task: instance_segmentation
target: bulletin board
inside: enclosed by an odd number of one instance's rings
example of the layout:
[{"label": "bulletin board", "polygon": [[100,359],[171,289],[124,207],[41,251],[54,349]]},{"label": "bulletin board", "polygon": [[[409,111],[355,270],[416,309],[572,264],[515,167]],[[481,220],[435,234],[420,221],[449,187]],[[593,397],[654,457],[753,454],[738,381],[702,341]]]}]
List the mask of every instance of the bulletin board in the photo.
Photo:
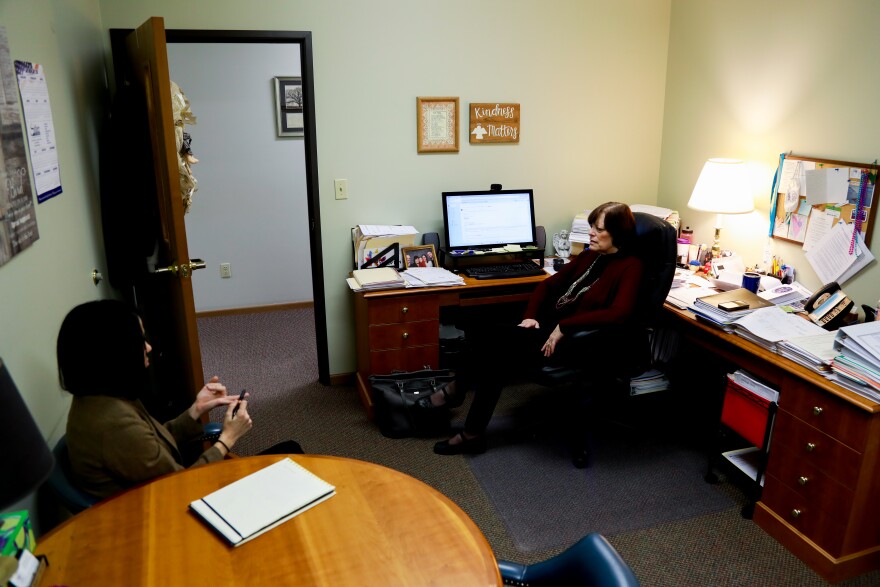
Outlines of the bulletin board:
[{"label": "bulletin board", "polygon": [[810,234],[810,221],[814,222],[813,230],[818,230],[820,220],[824,222],[831,218],[838,218],[848,224],[855,223],[866,246],[870,247],[870,236],[876,214],[873,200],[878,171],[877,160],[872,164],[841,161],[794,155],[789,153],[781,155],[774,181],[770,212],[770,233],[772,238],[804,245]]}]

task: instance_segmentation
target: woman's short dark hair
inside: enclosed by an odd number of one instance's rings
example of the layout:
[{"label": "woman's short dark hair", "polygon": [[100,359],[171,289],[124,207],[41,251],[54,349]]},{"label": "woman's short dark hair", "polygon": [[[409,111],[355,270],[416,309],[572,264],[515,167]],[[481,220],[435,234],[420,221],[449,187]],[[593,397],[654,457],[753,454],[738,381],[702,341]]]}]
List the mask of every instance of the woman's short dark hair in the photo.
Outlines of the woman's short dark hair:
[{"label": "woman's short dark hair", "polygon": [[131,398],[137,397],[146,389],[147,371],[144,365],[145,339],[138,314],[133,308],[124,302],[113,300],[101,300],[82,304],[72,309],[63,320],[58,336],[56,349],[61,387],[75,396],[102,395]]},{"label": "woman's short dark hair", "polygon": [[604,213],[604,224],[603,228],[611,234],[612,238],[612,243],[619,249],[627,250],[632,243],[635,237],[635,219],[631,210],[627,204],[616,202],[607,202],[593,209],[588,218],[588,221],[591,226],[597,222],[600,216]]}]

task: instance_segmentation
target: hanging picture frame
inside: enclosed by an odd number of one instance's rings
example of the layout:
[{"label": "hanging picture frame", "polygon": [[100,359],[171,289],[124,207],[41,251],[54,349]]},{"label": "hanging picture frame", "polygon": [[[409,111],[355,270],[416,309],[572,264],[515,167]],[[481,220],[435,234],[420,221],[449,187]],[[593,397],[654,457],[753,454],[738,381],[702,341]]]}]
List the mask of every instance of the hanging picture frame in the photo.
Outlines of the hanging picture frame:
[{"label": "hanging picture frame", "polygon": [[459,97],[417,97],[417,148],[419,153],[459,152]]},{"label": "hanging picture frame", "polygon": [[300,138],[304,137],[304,121],[303,117],[304,105],[304,97],[301,77],[274,77],[277,137],[289,137]]}]

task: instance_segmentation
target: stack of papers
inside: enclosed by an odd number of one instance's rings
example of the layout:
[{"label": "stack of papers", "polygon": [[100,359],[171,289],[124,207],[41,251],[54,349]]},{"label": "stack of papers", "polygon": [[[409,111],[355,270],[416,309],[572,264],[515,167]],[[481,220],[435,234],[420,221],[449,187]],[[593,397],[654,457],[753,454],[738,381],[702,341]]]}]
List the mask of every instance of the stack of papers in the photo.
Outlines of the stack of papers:
[{"label": "stack of papers", "polygon": [[790,314],[775,306],[756,310],[736,320],[733,324],[735,333],[740,336],[776,353],[777,345],[782,341],[788,339],[807,336],[824,336],[827,332],[817,325],[796,315]]},{"label": "stack of papers", "polygon": [[584,244],[589,243],[589,234],[590,226],[588,220],[591,210],[584,210],[576,215],[573,220],[570,235],[571,242],[584,243]]},{"label": "stack of papers", "polygon": [[777,346],[777,351],[780,355],[821,374],[826,375],[830,371],[832,359],[839,354],[833,344],[837,331],[824,331],[821,333],[812,335],[793,337],[780,341]]},{"label": "stack of papers", "polygon": [[400,275],[406,280],[406,287],[427,287],[450,286],[464,285],[464,279],[460,276],[440,267],[411,267]]},{"label": "stack of papers", "polygon": [[875,321],[840,328],[837,332],[834,342],[834,347],[840,354],[833,359],[831,366],[834,372],[834,380],[841,385],[874,401],[880,401],[880,322]]},{"label": "stack of papers", "polygon": [[670,290],[666,298],[667,302],[680,309],[686,309],[695,304],[697,298],[713,295],[717,292],[707,287],[681,287]]},{"label": "stack of papers", "polygon": [[788,304],[809,298],[813,293],[796,281],[790,284],[782,284],[776,287],[767,289],[757,295],[762,298],[767,300],[778,306]]},{"label": "stack of papers", "polygon": [[405,287],[407,283],[401,276],[396,269],[389,267],[383,267],[379,268],[361,269],[352,271],[352,277],[346,281],[354,291],[366,290],[389,289]]},{"label": "stack of papers", "polygon": [[[732,323],[743,316],[761,308],[772,307],[773,304],[759,297],[745,288],[738,288],[733,290],[698,298],[688,309],[694,313],[698,319],[729,332],[733,331]],[[746,305],[745,309],[732,311],[726,311],[721,309],[724,303],[737,302]]]},{"label": "stack of papers", "polygon": [[639,395],[664,390],[668,388],[670,383],[664,373],[656,369],[652,369],[630,380],[630,395]]},{"label": "stack of papers", "polygon": [[728,378],[747,390],[771,402],[778,402],[779,392],[765,384],[750,373],[744,370],[740,369],[728,375]]}]

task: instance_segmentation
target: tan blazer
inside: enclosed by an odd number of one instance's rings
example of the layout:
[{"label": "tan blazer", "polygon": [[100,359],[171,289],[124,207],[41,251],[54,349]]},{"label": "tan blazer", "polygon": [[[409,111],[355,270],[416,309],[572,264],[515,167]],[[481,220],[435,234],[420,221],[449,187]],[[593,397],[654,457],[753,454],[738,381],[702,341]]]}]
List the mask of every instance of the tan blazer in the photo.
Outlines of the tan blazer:
[{"label": "tan blazer", "polygon": [[[74,484],[85,491],[102,499],[118,493],[122,490],[165,474],[184,469],[177,443],[193,440],[202,433],[201,423],[193,420],[186,412],[163,425],[151,416],[140,401],[104,396],[73,397],[68,418],[66,436]],[[224,457],[219,449],[212,447],[201,455],[193,466],[220,460]]]}]

